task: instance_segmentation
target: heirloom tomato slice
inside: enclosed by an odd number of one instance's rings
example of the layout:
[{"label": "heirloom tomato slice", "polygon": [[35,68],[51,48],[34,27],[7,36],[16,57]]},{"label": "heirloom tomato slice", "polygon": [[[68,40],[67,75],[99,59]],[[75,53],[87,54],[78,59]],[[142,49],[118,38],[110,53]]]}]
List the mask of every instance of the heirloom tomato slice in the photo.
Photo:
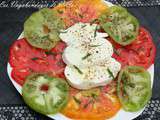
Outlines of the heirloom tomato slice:
[{"label": "heirloom tomato slice", "polygon": [[49,76],[46,74],[36,73],[32,73],[27,77],[22,89],[22,96],[26,104],[32,108],[34,110],[43,114],[54,114],[58,112],[67,104],[69,93],[69,87],[65,80],[64,79],[56,78]]},{"label": "heirloom tomato slice", "polygon": [[139,23],[137,19],[128,12],[127,9],[124,8],[119,6],[112,6],[107,11],[103,13],[99,19],[100,20],[100,24],[105,31],[106,32],[112,37],[115,42],[123,46],[125,46],[132,43],[136,38],[138,34],[139,27]]},{"label": "heirloom tomato slice", "polygon": [[112,43],[115,53],[114,51],[113,57],[122,64],[122,68],[123,67],[127,65],[130,65],[141,66],[147,69],[154,63],[155,56],[156,52],[156,48],[154,44],[153,40],[150,34],[145,28],[141,27],[139,30],[139,34],[136,39],[132,44],[126,46],[122,46],[114,42],[113,39],[109,38],[109,39]]},{"label": "heirloom tomato slice", "polygon": [[143,67],[135,66],[127,66],[121,70],[119,75],[118,78],[117,93],[121,103],[124,110],[132,112],[135,112],[143,108],[147,103],[150,100],[152,91],[151,86],[151,79],[150,75]]},{"label": "heirloom tomato slice", "polygon": [[47,51],[40,49],[35,48],[28,44],[25,38],[24,38],[14,42],[10,49],[10,51],[9,62],[12,68],[12,74],[11,74],[15,81],[21,85],[23,85],[24,82],[27,75],[28,76],[30,73],[35,72],[41,72],[48,73],[54,76],[64,78],[64,69],[66,65],[64,63],[62,59],[62,52],[66,45],[62,42],[58,42],[58,43],[51,51]]},{"label": "heirloom tomato slice", "polygon": [[120,109],[121,107],[121,105],[118,98],[116,94],[111,93],[107,92],[105,87],[104,89],[103,87],[101,88],[95,88],[87,90],[81,90],[81,91],[71,88],[70,90],[70,94],[69,101],[67,105],[62,111],[63,114],[68,117],[72,119],[81,120],[105,120],[105,119],[113,117]]}]

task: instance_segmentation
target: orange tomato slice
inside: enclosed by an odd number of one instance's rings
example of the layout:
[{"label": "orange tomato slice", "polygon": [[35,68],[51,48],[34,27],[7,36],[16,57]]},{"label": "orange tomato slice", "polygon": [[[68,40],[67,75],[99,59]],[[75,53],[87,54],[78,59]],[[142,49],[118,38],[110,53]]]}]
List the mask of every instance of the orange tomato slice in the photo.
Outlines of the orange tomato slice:
[{"label": "orange tomato slice", "polygon": [[71,87],[70,93],[70,97],[69,101],[67,105],[63,110],[62,113],[66,116],[72,119],[77,120],[104,120],[112,117],[120,110],[121,106],[121,105],[118,98],[114,93],[110,94],[106,93],[100,88],[96,88],[88,90],[83,91],[79,91],[72,88]]},{"label": "orange tomato slice", "polygon": [[106,4],[100,0],[72,0],[74,1],[65,2],[67,3],[62,3],[57,6],[54,8],[52,8],[58,10],[58,11],[62,17],[64,21],[66,24],[66,26],[70,26],[74,24],[74,23],[81,22],[90,22],[95,19],[97,19],[100,14],[108,8]]}]

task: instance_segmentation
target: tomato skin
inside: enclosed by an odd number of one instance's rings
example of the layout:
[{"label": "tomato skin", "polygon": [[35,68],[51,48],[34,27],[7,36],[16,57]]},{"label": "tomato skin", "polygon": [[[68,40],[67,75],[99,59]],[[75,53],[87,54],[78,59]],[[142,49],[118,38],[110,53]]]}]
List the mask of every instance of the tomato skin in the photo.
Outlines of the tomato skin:
[{"label": "tomato skin", "polygon": [[139,34],[135,41],[131,44],[126,46],[121,46],[116,43],[110,38],[109,39],[111,42],[115,49],[119,54],[114,53],[112,57],[113,57],[122,64],[122,67],[124,67],[128,65],[132,65],[141,66],[147,69],[154,63],[156,52],[156,48],[153,42],[153,40],[150,34],[145,28],[141,27],[140,26],[139,33]]},{"label": "tomato skin", "polygon": [[66,65],[65,64],[62,59],[62,53],[65,47],[66,47],[65,43],[61,42],[58,43],[55,47],[55,48],[50,51],[46,51],[41,49],[38,49],[33,47],[28,44],[25,38],[23,38],[14,42],[10,49],[9,62],[12,68],[12,73],[11,75],[12,77],[18,84],[23,85],[24,82],[26,77],[27,76],[33,72],[40,72],[47,73],[53,76],[57,77],[64,78],[64,74],[63,72]]}]

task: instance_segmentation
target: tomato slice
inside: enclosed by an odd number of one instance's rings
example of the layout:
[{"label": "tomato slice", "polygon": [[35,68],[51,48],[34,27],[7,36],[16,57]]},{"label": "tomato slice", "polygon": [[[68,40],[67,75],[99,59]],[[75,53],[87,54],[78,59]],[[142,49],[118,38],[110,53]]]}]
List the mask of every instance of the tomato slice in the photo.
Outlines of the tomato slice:
[{"label": "tomato slice", "polygon": [[54,114],[58,112],[67,104],[69,93],[69,87],[66,81],[62,79],[49,76],[46,74],[36,73],[32,73],[34,74],[31,74],[27,77],[22,89],[22,96],[26,104],[32,108],[34,110],[43,114]]},{"label": "tomato slice", "polygon": [[55,48],[50,51],[46,51],[41,49],[37,49],[33,47],[28,44],[25,38],[13,42],[15,43],[11,46],[10,51],[9,62],[12,68],[13,68],[12,72],[12,76],[16,82],[20,84],[21,85],[23,85],[24,82],[27,75],[28,76],[30,73],[35,72],[41,72],[48,73],[54,76],[64,78],[64,69],[66,65],[65,64],[62,59],[62,54],[63,50],[65,47],[66,46],[65,43],[61,42],[58,43],[55,47]]},{"label": "tomato slice", "polygon": [[85,22],[90,22],[98,18],[98,17],[104,10],[108,9],[108,8],[105,3],[104,3],[100,0],[74,0],[64,3],[60,4],[54,8],[53,7],[54,11],[56,8],[60,14],[60,16],[62,16],[67,26],[69,26],[73,25],[73,24],[78,22],[82,22],[87,23]]},{"label": "tomato slice", "polygon": [[60,30],[64,28],[64,23],[58,15],[57,11],[56,10],[52,10],[48,8],[44,8],[34,13],[25,21],[24,26],[24,36],[26,37],[29,44],[37,48],[39,48],[47,50],[51,50],[56,45],[59,40],[60,42],[59,34]]},{"label": "tomato slice", "polygon": [[110,118],[116,114],[119,110],[121,107],[118,97],[115,94],[107,92],[101,88],[96,88],[88,90],[82,91],[81,91],[71,88],[70,91],[70,96],[69,101],[67,105],[62,111],[63,114],[72,119],[81,120],[101,120],[105,119]]},{"label": "tomato slice", "polygon": [[147,103],[150,100],[151,96],[152,89],[151,88],[151,79],[150,75],[144,68],[136,66],[128,66],[126,67],[120,71],[120,73],[118,77],[117,93],[121,103],[124,110],[128,111],[133,112],[137,111],[143,108]]},{"label": "tomato slice", "polygon": [[108,11],[104,12],[99,19],[100,20],[100,24],[105,31],[112,37],[114,41],[121,45],[125,46],[130,44],[134,41],[138,34],[139,24],[138,20],[128,12],[125,8],[118,6],[111,6]]},{"label": "tomato slice", "polygon": [[119,45],[116,43],[110,38],[109,39],[114,47],[115,53],[114,51],[113,57],[122,64],[122,68],[123,67],[127,65],[132,65],[141,66],[147,69],[151,66],[154,62],[156,51],[155,44],[154,46],[153,40],[150,34],[145,28],[141,27],[139,30],[139,34],[135,41],[131,44],[126,46],[123,46]]}]

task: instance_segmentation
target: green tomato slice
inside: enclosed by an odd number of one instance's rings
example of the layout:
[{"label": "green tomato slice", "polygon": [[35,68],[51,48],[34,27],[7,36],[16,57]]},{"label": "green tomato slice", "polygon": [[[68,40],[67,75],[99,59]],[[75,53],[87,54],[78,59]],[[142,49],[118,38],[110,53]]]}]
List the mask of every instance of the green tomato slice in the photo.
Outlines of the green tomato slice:
[{"label": "green tomato slice", "polygon": [[129,44],[133,42],[136,38],[138,34],[139,26],[138,20],[128,12],[125,8],[118,6],[112,6],[107,12],[103,13],[99,19],[102,27],[113,39],[116,42],[124,46]]},{"label": "green tomato slice", "polygon": [[147,103],[150,100],[151,96],[151,91],[152,93],[151,86],[151,79],[150,75],[144,68],[136,66],[127,66],[121,70],[119,75],[118,78],[117,93],[123,108],[126,111],[134,112],[139,110],[143,108]]},{"label": "green tomato slice", "polygon": [[26,104],[36,111],[43,114],[54,114],[60,111],[66,104],[68,100],[69,93],[68,89],[69,89],[68,85],[65,81],[65,80],[58,78],[54,78],[49,76],[45,74],[35,73],[34,73],[27,77],[22,89],[22,95],[24,100]]},{"label": "green tomato slice", "polygon": [[65,26],[63,20],[58,16],[58,12],[56,10],[52,10],[48,8],[46,8],[39,10],[40,11],[34,13],[28,18],[24,24],[24,35],[27,39],[28,42],[33,46],[37,48],[39,48],[49,50],[53,48],[57,43],[60,40],[59,35],[60,30],[64,28]]}]

